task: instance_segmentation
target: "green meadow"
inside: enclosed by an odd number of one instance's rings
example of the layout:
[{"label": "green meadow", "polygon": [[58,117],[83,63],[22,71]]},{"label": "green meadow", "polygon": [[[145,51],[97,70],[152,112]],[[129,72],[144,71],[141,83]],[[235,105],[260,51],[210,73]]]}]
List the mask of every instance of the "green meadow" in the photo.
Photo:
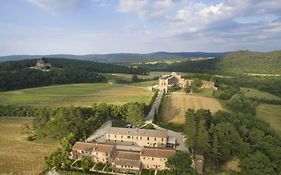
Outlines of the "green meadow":
[{"label": "green meadow", "polygon": [[93,83],[91,84],[77,84],[63,85],[42,87],[38,88],[34,88],[19,90],[4,92],[0,92],[0,105],[12,105],[44,107],[53,106],[89,106],[95,103],[102,103],[102,102],[114,104],[123,104],[129,102],[138,102],[149,103],[154,93],[144,88],[130,86],[124,85],[117,85],[105,83]]}]

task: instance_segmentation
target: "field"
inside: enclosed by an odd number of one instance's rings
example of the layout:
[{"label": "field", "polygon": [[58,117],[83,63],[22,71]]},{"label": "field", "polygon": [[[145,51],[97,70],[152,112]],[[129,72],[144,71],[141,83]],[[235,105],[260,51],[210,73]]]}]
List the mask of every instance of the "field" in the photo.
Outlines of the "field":
[{"label": "field", "polygon": [[281,135],[281,105],[276,105],[264,104],[260,104],[257,108],[257,117],[269,123],[270,123],[271,127],[280,135]]},{"label": "field", "polygon": [[211,112],[215,112],[219,110],[223,110],[223,108],[221,104],[216,99],[207,97],[191,95],[177,94],[172,94],[167,96],[167,100],[164,105],[163,108],[163,113],[162,117],[164,121],[173,123],[178,124],[183,124],[185,120],[185,113],[187,109],[191,108],[196,110],[201,108],[206,109],[210,109]]},{"label": "field", "polygon": [[35,141],[31,142],[25,140],[25,135],[21,133],[22,131],[21,127],[25,122],[30,123],[32,120],[16,119],[0,119],[0,162],[0,173],[15,173],[27,175],[36,175],[40,172],[46,168],[43,161],[43,157],[47,155],[59,145],[56,143],[51,143],[46,141],[36,142]]},{"label": "field", "polygon": [[267,92],[260,91],[256,89],[248,88],[240,88],[243,93],[247,96],[252,97],[263,98],[273,100],[281,100],[281,98],[272,94],[271,94]]},{"label": "field", "polygon": [[27,105],[40,107],[49,106],[67,106],[71,105],[76,106],[89,106],[95,103],[100,103],[102,102],[114,104],[123,104],[129,102],[137,102],[149,103],[154,93],[144,88],[131,86],[121,85],[117,85],[105,83],[95,83],[91,84],[75,84],[67,85],[49,86],[45,87],[20,90],[5,92],[0,92],[0,105]]}]

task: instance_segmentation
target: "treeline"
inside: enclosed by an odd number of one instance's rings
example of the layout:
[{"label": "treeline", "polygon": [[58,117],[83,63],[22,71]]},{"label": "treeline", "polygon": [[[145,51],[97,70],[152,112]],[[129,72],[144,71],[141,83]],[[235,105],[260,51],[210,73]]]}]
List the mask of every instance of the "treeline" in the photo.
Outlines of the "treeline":
[{"label": "treeline", "polygon": [[57,139],[61,139],[72,133],[74,134],[75,138],[84,138],[90,134],[96,129],[103,123],[108,120],[114,120],[118,121],[122,123],[129,123],[137,125],[142,125],[144,121],[144,118],[148,113],[150,109],[150,106],[143,103],[127,103],[121,106],[109,104],[102,103],[100,104],[94,104],[90,107],[69,107],[47,108],[39,108],[10,106],[0,105],[0,117],[33,117],[33,127],[35,130],[36,137],[49,137]]},{"label": "treeline", "polygon": [[105,77],[98,73],[124,73],[141,74],[145,74],[148,72],[144,69],[140,68],[131,68],[123,66],[102,63],[98,63],[89,61],[83,61],[66,59],[58,58],[49,58],[44,60],[52,64],[51,71],[44,72],[39,70],[30,69],[29,67],[35,66],[37,60],[29,60],[13,61],[0,63],[0,91],[12,90],[26,88],[43,86],[50,85],[62,84],[77,83],[91,83],[104,81]]},{"label": "treeline", "polygon": [[270,128],[268,124],[258,119],[252,115],[243,113],[231,113],[220,111],[211,116],[210,110],[203,110],[203,109],[196,111],[189,109],[186,114],[185,133],[187,136],[187,143],[192,152],[198,154],[203,154],[205,159],[204,163],[206,166],[205,172],[208,174],[216,174],[216,170],[211,167],[219,167],[235,157],[239,158],[241,171],[233,174],[267,174],[276,175],[281,172],[281,143],[280,139]]}]

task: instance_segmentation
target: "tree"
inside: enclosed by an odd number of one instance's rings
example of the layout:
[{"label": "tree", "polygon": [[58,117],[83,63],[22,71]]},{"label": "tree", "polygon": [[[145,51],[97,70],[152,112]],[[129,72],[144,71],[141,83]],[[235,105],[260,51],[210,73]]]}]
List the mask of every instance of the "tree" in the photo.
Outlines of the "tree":
[{"label": "tree", "polygon": [[138,79],[137,75],[133,74],[135,75],[132,75],[131,82],[137,82],[138,80]]},{"label": "tree", "polygon": [[186,94],[186,95],[190,93],[191,91],[191,89],[189,85],[186,85],[184,89],[184,90]]},{"label": "tree", "polygon": [[87,171],[86,172],[90,170],[93,166],[94,165],[91,159],[92,158],[88,156],[84,156],[83,158],[82,156],[81,163],[81,169],[82,167],[83,171]]},{"label": "tree", "polygon": [[197,128],[195,118],[196,117],[195,112],[193,109],[188,109],[185,116],[185,125],[184,130],[187,137],[186,143],[192,150],[195,147],[196,139]]},{"label": "tree", "polygon": [[138,125],[142,125],[144,122],[144,105],[143,105],[139,103],[130,103],[127,109],[127,114],[126,121],[130,123],[132,123]]},{"label": "tree", "polygon": [[197,140],[196,149],[195,149],[197,153],[202,154],[206,153],[208,150],[208,145],[209,137],[207,129],[205,127],[205,121],[203,120],[201,121],[200,121],[197,134]]},{"label": "tree", "polygon": [[168,167],[167,174],[172,175],[194,175],[196,174],[194,170],[191,166],[192,162],[190,155],[186,152],[175,152],[177,153],[173,156],[168,158],[167,162],[166,163],[167,169]]},{"label": "tree", "polygon": [[274,169],[273,165],[270,160],[266,155],[261,152],[258,151],[253,154],[249,154],[248,157],[242,160],[240,166],[242,171],[241,172],[242,174],[261,175],[270,175],[277,174],[274,170]]}]

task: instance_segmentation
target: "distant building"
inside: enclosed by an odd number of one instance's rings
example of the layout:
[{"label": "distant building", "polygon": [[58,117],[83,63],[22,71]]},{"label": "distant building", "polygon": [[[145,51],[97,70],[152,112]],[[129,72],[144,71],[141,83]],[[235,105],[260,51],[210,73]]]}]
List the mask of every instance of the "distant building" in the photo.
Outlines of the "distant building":
[{"label": "distant building", "polygon": [[214,82],[208,81],[203,80],[202,83],[202,84],[201,88],[212,89],[217,90],[217,87],[216,87]]},{"label": "distant building", "polygon": [[39,59],[34,67],[30,67],[33,69],[41,70],[45,71],[50,70],[52,66],[51,65],[51,64],[46,62],[46,61],[43,60],[45,59]]},{"label": "distant building", "polygon": [[159,88],[166,91],[167,93],[170,87],[171,88],[173,86],[177,86],[183,88],[185,87],[187,83],[190,84],[191,82],[192,81],[188,81],[182,78],[181,75],[178,74],[174,72],[169,75],[165,74],[163,74],[159,79]]}]

